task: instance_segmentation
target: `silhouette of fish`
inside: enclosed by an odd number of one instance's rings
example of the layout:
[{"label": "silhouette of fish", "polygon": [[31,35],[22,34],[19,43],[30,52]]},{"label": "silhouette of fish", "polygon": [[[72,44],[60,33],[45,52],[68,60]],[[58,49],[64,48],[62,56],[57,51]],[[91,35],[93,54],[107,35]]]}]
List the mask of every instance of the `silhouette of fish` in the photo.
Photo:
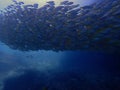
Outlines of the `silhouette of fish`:
[{"label": "silhouette of fish", "polygon": [[55,5],[54,1],[50,1],[46,3],[47,4],[42,7],[38,7],[38,4],[28,5],[24,5],[24,3],[22,2],[18,2],[14,0],[14,4],[7,7],[5,10],[0,13],[1,22],[0,23],[0,41],[1,41],[9,46],[9,47],[23,51],[36,50],[42,50],[40,49],[49,50],[53,50],[57,51],[64,50],[95,50],[99,51],[116,52],[120,52],[119,47],[120,49],[120,29],[120,5],[119,0],[105,0],[89,5],[81,7],[77,4],[77,5],[72,2],[66,1],[61,2],[59,6],[55,6]]}]

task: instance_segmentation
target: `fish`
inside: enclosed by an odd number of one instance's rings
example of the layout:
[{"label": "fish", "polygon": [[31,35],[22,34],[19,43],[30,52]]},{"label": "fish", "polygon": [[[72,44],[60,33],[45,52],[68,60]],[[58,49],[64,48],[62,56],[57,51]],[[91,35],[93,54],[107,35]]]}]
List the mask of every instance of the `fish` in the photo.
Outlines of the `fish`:
[{"label": "fish", "polygon": [[[90,5],[84,6],[81,7],[79,4],[75,4],[72,2],[68,1],[64,1],[59,4],[61,5],[56,6],[53,0],[46,3],[47,4],[39,8],[37,3],[36,3],[32,5],[24,5],[24,3],[18,4],[20,2],[14,1],[15,3],[7,8],[3,9],[5,10],[4,12],[0,11],[0,18],[2,18],[0,24],[0,28],[3,30],[0,30],[0,41],[8,45],[10,48],[19,50],[23,51],[36,50],[51,50],[55,51],[62,50],[85,50],[98,50],[116,52],[120,52],[119,48],[120,46],[119,42],[120,42],[119,38],[120,34],[120,23],[120,9],[119,0],[106,0],[104,1],[95,3]],[[114,51],[113,49],[114,46]]]}]

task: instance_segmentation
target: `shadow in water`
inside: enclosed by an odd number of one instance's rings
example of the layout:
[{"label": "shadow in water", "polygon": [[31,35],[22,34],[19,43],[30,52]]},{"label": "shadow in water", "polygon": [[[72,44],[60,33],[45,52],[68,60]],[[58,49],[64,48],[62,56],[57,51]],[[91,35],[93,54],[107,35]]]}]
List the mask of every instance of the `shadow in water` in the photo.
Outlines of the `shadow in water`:
[{"label": "shadow in water", "polygon": [[68,71],[68,72],[65,71],[61,72],[57,73],[59,72],[50,72],[49,74],[47,73],[43,73],[36,70],[24,70],[24,73],[20,74],[22,75],[19,75],[5,79],[4,83],[4,87],[3,90],[120,90],[120,79],[118,78],[112,78],[108,76],[109,77],[102,79],[104,78],[100,78],[100,77],[95,80],[94,81],[94,82],[88,79],[84,75],[79,73],[80,74],[74,72],[74,74],[72,71],[72,73]]}]

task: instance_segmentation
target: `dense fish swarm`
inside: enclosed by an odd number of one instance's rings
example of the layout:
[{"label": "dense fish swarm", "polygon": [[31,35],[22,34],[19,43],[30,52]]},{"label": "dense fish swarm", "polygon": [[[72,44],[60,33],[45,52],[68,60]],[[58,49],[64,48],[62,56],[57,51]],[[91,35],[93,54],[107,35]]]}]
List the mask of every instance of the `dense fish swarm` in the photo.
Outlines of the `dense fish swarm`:
[{"label": "dense fish swarm", "polygon": [[120,52],[120,4],[119,0],[104,0],[101,2],[95,3],[91,5],[87,6],[80,7],[79,5],[75,5],[73,2],[65,1],[61,2],[59,6],[55,6],[55,5],[54,1],[50,1],[46,3],[47,4],[39,8],[38,4],[30,5],[26,5],[25,6],[23,2],[12,1],[15,3],[14,4],[9,6],[2,11],[0,13],[0,41],[1,41],[6,44],[11,48],[16,49],[23,51],[36,50],[52,50],[56,51],[67,50],[91,50],[116,52]]}]

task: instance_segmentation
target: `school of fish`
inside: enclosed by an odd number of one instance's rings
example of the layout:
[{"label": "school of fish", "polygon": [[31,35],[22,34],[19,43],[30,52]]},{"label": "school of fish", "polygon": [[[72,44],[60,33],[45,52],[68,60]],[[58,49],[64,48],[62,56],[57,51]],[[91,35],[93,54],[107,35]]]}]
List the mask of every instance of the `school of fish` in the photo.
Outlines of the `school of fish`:
[{"label": "school of fish", "polygon": [[82,50],[95,51],[116,52],[120,53],[120,4],[119,0],[105,0],[86,6],[80,7],[80,5],[78,4],[74,4],[73,2],[65,1],[61,2],[59,6],[55,6],[55,5],[54,1],[50,1],[46,3],[47,4],[39,8],[39,4],[27,5],[24,4],[24,2],[18,2],[14,0],[14,4],[12,4],[7,7],[3,10],[0,11],[0,41],[4,43],[10,47],[10,48],[15,49],[22,51],[26,51],[49,50],[57,51],[72,50]]}]

